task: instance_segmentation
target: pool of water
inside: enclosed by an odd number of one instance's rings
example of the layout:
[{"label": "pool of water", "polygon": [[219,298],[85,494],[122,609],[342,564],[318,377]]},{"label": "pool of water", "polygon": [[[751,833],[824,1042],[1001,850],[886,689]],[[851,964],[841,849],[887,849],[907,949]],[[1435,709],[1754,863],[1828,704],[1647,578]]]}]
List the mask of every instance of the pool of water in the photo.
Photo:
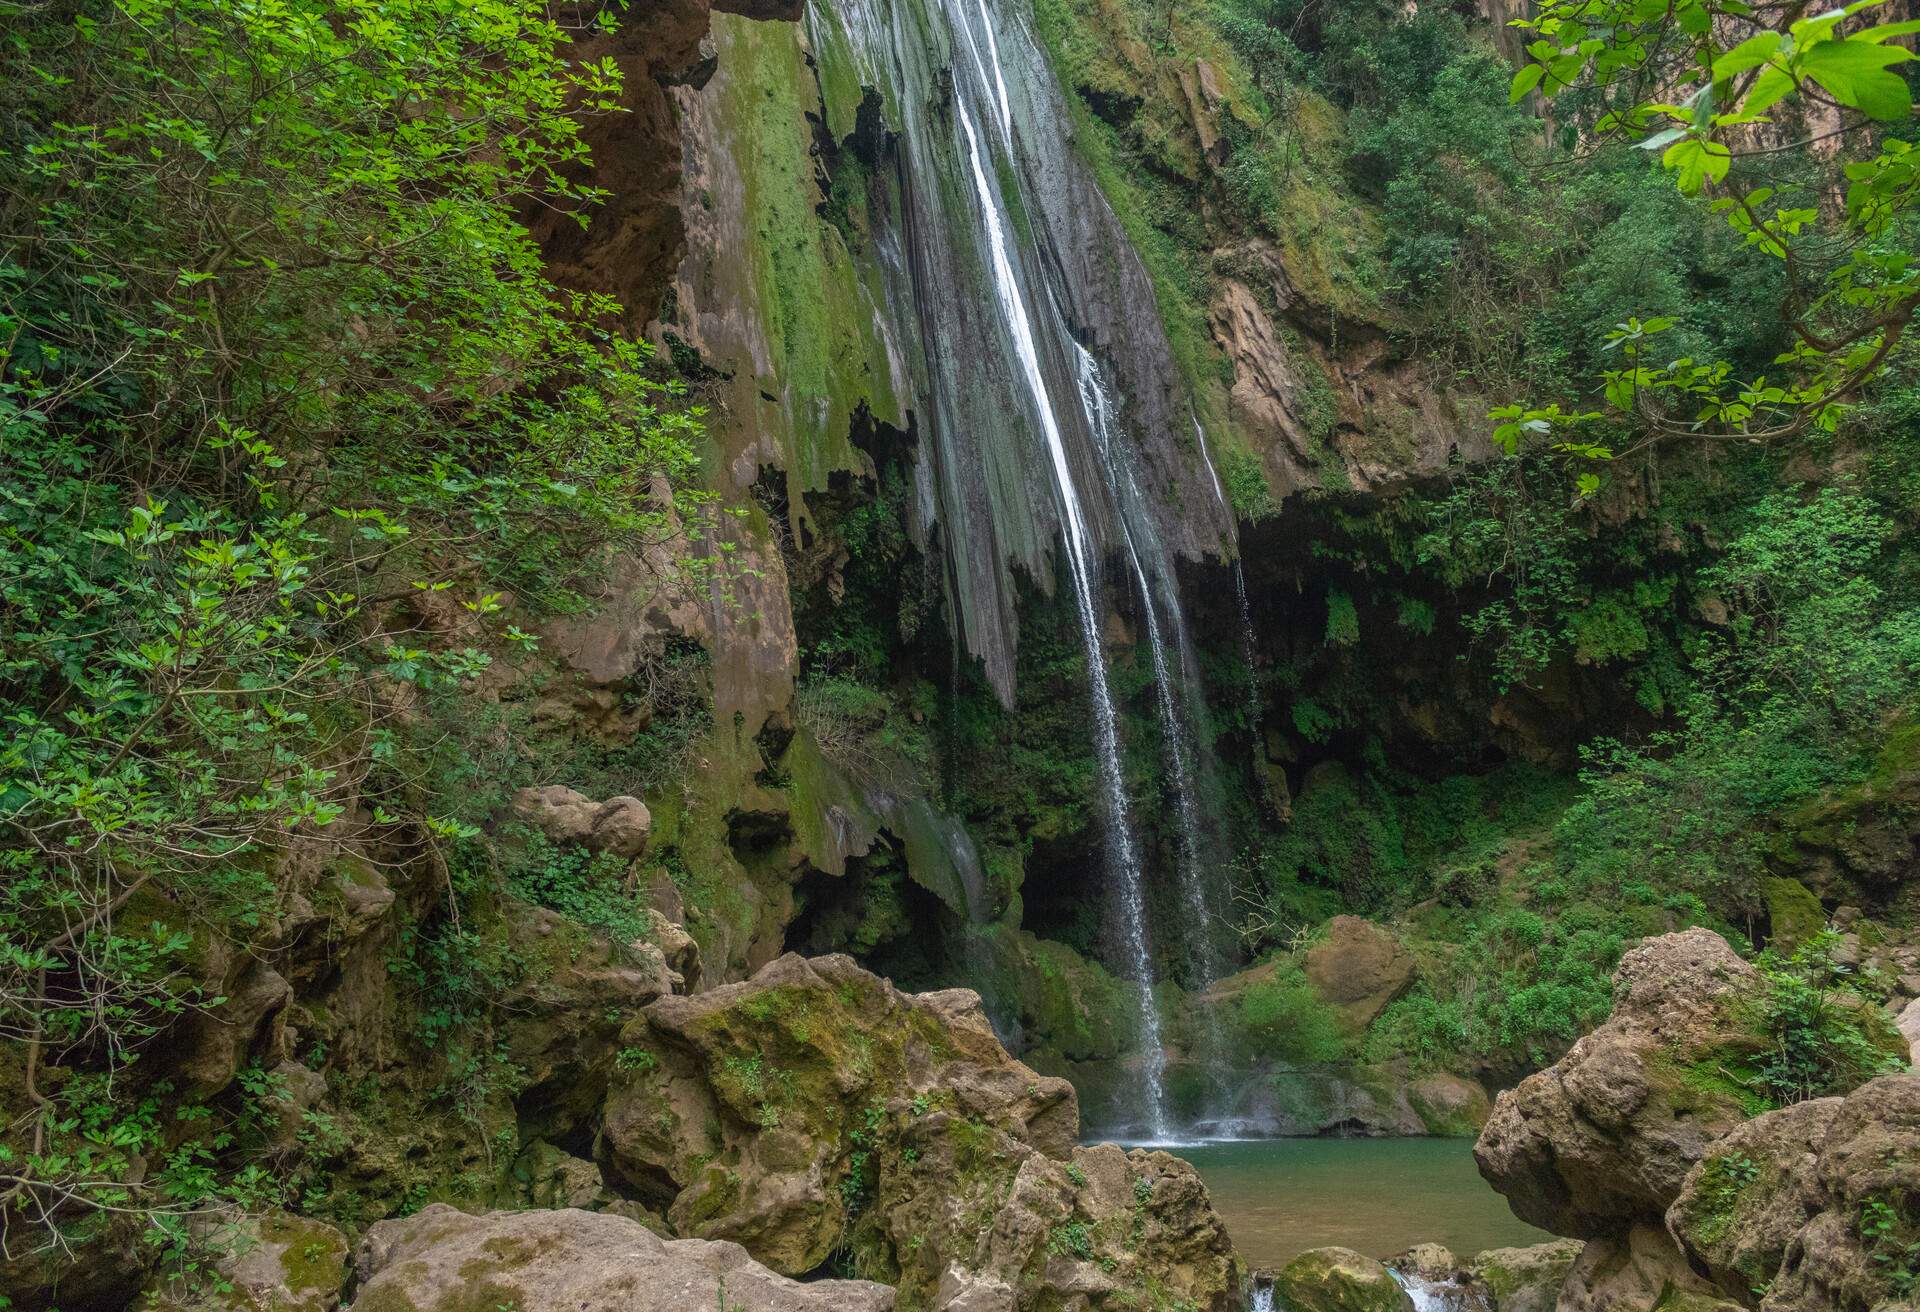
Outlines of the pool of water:
[{"label": "pool of water", "polygon": [[1478,1175],[1468,1139],[1295,1139],[1208,1143],[1169,1148],[1196,1166],[1241,1256],[1255,1268],[1272,1268],[1311,1248],[1338,1244],[1384,1260],[1420,1242],[1442,1243],[1464,1259],[1488,1248],[1539,1243],[1553,1237],[1514,1218],[1505,1200]]}]

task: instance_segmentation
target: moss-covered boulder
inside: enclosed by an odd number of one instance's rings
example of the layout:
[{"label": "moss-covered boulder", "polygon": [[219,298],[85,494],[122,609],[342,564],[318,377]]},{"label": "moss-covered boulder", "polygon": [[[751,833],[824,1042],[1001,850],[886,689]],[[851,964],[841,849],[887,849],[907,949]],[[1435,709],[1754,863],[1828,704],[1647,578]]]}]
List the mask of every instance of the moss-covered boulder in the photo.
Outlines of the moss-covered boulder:
[{"label": "moss-covered boulder", "polygon": [[1239,1299],[1239,1264],[1193,1168],[1162,1153],[1079,1147],[1077,1105],[1071,1084],[1039,1074],[1005,1053],[970,990],[907,996],[844,957],[803,958],[788,954],[746,981],[694,996],[661,998],[621,1035],[623,1074],[608,1100],[601,1136],[606,1167],[641,1202],[662,1208],[678,1234],[737,1241],[775,1271],[812,1273],[836,1251],[851,1251],[857,1269],[897,1284],[908,1303],[926,1305],[944,1284],[963,1293],[1005,1284],[1021,1309],[1071,1304],[1117,1307],[1139,1290],[1223,1312]]},{"label": "moss-covered boulder", "polygon": [[211,1213],[191,1223],[196,1261],[183,1269],[176,1269],[137,1303],[138,1312],[332,1312],[339,1307],[346,1279],[350,1244],[339,1229],[315,1219],[279,1211],[229,1220]]},{"label": "moss-covered boulder", "polygon": [[736,1244],[693,1239],[668,1242],[627,1217],[573,1210],[468,1214],[437,1203],[408,1218],[375,1224],[356,1252],[357,1293],[353,1312],[576,1312],[584,1308],[618,1308],[623,1312],[692,1312],[723,1308],[730,1312],[891,1312],[894,1291],[867,1281],[831,1280],[802,1284],[765,1269]]},{"label": "moss-covered boulder", "polygon": [[1345,915],[1333,917],[1324,938],[1305,954],[1305,975],[1317,994],[1340,1016],[1342,1023],[1355,1032],[1362,1031],[1389,1005],[1413,985],[1417,972],[1415,960],[1392,932],[1361,917]]},{"label": "moss-covered boulder", "polygon": [[1476,1256],[1467,1267],[1476,1286],[1485,1292],[1493,1312],[1554,1312],[1561,1287],[1584,1245],[1580,1241],[1563,1239],[1537,1245],[1486,1250]]},{"label": "moss-covered boulder", "polygon": [[1294,1312],[1413,1312],[1413,1299],[1388,1267],[1349,1248],[1327,1247],[1304,1252],[1284,1265],[1274,1277],[1275,1294]]},{"label": "moss-covered boulder", "polygon": [[1786,877],[1769,877],[1759,881],[1767,912],[1772,947],[1783,952],[1791,952],[1810,940],[1826,926],[1826,914],[1818,898],[1799,880]]}]

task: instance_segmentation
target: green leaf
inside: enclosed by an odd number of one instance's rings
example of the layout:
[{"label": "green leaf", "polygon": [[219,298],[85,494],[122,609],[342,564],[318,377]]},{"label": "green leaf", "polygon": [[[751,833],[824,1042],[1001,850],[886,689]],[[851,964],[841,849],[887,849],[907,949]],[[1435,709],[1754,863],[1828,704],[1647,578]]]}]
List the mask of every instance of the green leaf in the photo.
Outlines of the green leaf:
[{"label": "green leaf", "polygon": [[1741,108],[1742,113],[1753,114],[1764,113],[1796,89],[1797,82],[1790,73],[1776,65],[1769,67],[1755,80]]},{"label": "green leaf", "polygon": [[1782,35],[1768,30],[1750,37],[1724,53],[1714,61],[1712,72],[1715,81],[1723,81],[1738,74],[1766,63],[1779,50]]},{"label": "green leaf", "polygon": [[1662,157],[1663,164],[1678,175],[1676,184],[1685,195],[1697,194],[1706,181],[1718,181],[1726,176],[1731,160],[1729,148],[1722,144],[1695,137],[1690,137],[1672,144]]},{"label": "green leaf", "polygon": [[1529,64],[1518,71],[1512,79],[1509,95],[1509,104],[1516,104],[1528,94],[1540,82],[1545,70],[1543,66],[1538,64]]},{"label": "green leaf", "polygon": [[1878,45],[1851,39],[1841,39],[1816,44],[1801,57],[1801,65],[1806,74],[1821,85],[1841,104],[1857,109],[1877,120],[1892,121],[1907,117],[1911,108],[1911,90],[1901,76],[1888,70],[1890,65],[1914,59],[1913,53],[1903,48]]}]

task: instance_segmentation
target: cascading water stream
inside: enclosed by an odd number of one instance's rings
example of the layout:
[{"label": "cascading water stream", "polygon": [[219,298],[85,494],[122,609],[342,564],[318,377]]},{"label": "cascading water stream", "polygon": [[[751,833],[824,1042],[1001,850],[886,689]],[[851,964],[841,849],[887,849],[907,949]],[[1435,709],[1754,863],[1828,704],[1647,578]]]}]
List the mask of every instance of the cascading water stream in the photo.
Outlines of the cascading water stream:
[{"label": "cascading water stream", "polygon": [[[1207,893],[1204,845],[1190,744],[1194,736],[1178,705],[1176,688],[1193,689],[1186,653],[1190,645],[1173,580],[1165,580],[1165,606],[1182,660],[1181,680],[1177,685],[1163,637],[1160,600],[1144,566],[1132,523],[1122,520],[1123,542],[1141,594],[1142,611],[1179,830],[1178,868],[1180,892],[1194,931],[1188,943],[1194,983],[1210,983],[1218,973],[1208,929],[1214,917]],[[1109,468],[1123,481],[1120,497],[1137,503],[1143,499],[1127,449],[1120,439],[1107,384],[1093,355],[1076,340],[1072,342],[1082,405]]]},{"label": "cascading water stream", "polygon": [[1007,242],[1008,220],[997,192],[990,182],[964,92],[956,91],[954,106],[965,139],[972,178],[988,240],[992,281],[1025,385],[1043,435],[1062,517],[1068,567],[1085,650],[1094,723],[1094,743],[1105,804],[1104,811],[1111,862],[1117,880],[1122,937],[1140,993],[1140,1035],[1143,1053],[1143,1080],[1149,1132],[1156,1140],[1168,1136],[1164,1085],[1165,1063],[1161,1021],[1152,992],[1151,951],[1147,932],[1144,879],[1133,836],[1121,759],[1117,717],[1106,676],[1084,518],[1059,423],[1039,360],[1030,313],[1013,269]]}]

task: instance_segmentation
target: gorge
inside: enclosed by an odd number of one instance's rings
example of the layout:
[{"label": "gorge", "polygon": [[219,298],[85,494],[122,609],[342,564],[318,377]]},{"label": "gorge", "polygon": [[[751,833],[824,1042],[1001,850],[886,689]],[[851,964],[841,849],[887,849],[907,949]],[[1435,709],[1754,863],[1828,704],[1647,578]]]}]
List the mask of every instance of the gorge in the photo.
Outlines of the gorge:
[{"label": "gorge", "polygon": [[1920,1280],[1920,930],[1915,370],[1908,0],[1818,17],[1735,6],[1323,4],[1318,0],[689,0],[541,5],[522,0],[1,0],[0,112],[0,578],[0,1309],[550,1312],[580,1308],[1711,1312],[1903,1307]]}]

